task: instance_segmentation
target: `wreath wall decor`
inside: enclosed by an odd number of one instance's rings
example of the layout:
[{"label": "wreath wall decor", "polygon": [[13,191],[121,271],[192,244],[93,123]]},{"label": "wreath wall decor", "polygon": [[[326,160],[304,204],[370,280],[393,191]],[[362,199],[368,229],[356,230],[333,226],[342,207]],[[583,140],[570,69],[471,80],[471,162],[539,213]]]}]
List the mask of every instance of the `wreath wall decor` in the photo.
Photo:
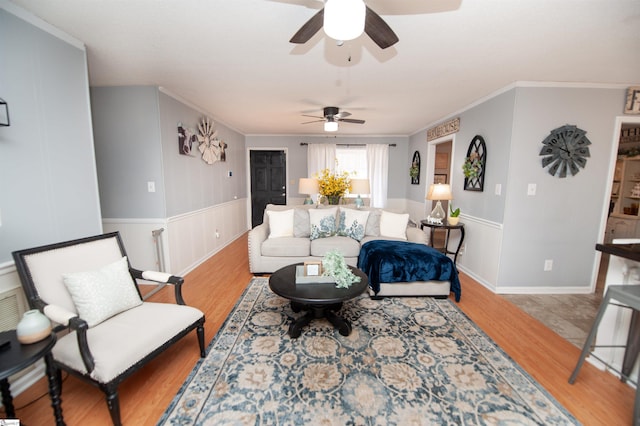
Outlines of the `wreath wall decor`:
[{"label": "wreath wall decor", "polygon": [[465,177],[464,186],[464,190],[483,192],[486,160],[486,145],[484,140],[480,135],[476,135],[472,140],[469,146],[463,167],[463,172]]},{"label": "wreath wall decor", "polygon": [[413,157],[411,165],[409,172],[411,179],[411,184],[412,184],[416,185],[420,183],[420,155],[418,151],[414,151]]}]

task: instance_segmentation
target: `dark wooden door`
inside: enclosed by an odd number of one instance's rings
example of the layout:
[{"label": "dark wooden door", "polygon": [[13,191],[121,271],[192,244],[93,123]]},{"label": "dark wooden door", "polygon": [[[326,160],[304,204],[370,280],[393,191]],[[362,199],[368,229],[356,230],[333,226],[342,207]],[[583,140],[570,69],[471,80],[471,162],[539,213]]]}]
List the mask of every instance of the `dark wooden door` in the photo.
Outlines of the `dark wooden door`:
[{"label": "dark wooden door", "polygon": [[282,205],[286,204],[286,156],[284,151],[268,151],[252,150],[250,154],[251,194],[252,216],[252,228],[263,222],[264,210],[267,204],[278,204]]}]

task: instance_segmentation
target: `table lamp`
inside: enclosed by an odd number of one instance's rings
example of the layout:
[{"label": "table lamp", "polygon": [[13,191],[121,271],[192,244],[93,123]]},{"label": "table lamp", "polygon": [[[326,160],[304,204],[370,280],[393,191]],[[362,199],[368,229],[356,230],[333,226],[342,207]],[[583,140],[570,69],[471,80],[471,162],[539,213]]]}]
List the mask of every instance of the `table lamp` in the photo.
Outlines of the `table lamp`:
[{"label": "table lamp", "polygon": [[306,205],[315,204],[311,197],[311,194],[318,194],[319,190],[318,180],[313,178],[299,178],[299,193],[308,195],[304,201],[304,204]]},{"label": "table lamp", "polygon": [[360,208],[364,206],[364,201],[361,197],[361,194],[369,194],[370,190],[369,179],[351,179],[350,184],[350,193],[358,195],[355,201],[356,208]]},{"label": "table lamp", "polygon": [[446,213],[443,208],[441,204],[441,200],[452,200],[452,196],[451,189],[449,184],[432,184],[429,189],[428,194],[426,198],[428,200],[436,200],[437,202],[435,207],[427,218],[430,223],[442,224],[444,219],[446,218]]}]

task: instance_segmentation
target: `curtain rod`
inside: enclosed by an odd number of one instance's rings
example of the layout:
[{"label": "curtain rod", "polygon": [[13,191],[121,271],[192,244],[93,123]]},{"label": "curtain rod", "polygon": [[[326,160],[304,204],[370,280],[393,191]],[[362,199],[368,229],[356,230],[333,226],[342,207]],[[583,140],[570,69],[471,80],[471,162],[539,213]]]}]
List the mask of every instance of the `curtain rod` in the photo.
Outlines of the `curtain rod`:
[{"label": "curtain rod", "polygon": [[[368,144],[335,144],[338,146],[365,146]],[[309,143],[303,142],[300,143],[301,146],[305,146],[309,145]],[[387,144],[391,147],[396,147],[396,144],[394,143],[389,143],[391,144]]]}]

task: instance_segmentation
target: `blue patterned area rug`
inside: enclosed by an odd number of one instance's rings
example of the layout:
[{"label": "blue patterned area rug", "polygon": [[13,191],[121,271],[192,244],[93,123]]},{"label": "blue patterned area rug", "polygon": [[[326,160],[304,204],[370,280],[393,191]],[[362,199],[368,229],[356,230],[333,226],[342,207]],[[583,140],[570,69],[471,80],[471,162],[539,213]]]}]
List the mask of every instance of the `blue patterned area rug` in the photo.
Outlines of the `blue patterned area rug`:
[{"label": "blue patterned area rug", "polygon": [[578,423],[562,406],[512,360],[450,301],[427,298],[391,298],[372,300],[365,294],[344,304],[340,314],[351,321],[354,331],[347,337],[341,336],[327,320],[314,320],[296,340],[287,335],[289,322],[303,313],[294,313],[286,300],[270,292],[267,278],[254,278],[211,344],[206,358],[200,360],[158,423],[162,425],[489,425],[561,425]]}]

